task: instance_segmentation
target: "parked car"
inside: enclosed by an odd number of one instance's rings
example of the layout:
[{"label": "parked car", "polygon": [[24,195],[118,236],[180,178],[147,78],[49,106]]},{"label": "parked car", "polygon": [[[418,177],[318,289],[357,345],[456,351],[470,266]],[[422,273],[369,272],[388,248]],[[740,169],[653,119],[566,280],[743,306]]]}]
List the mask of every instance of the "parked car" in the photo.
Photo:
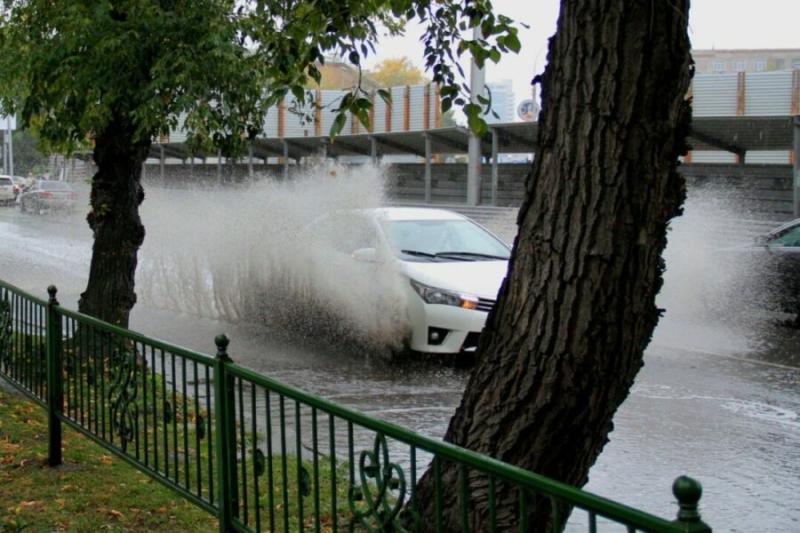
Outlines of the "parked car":
[{"label": "parked car", "polygon": [[783,224],[769,232],[756,238],[756,244],[764,246],[776,253],[782,253],[791,254],[800,253],[800,218],[798,218]]},{"label": "parked car", "polygon": [[68,183],[60,181],[44,180],[37,180],[29,189],[21,194],[19,198],[20,207],[23,212],[28,212],[41,213],[45,211],[58,210],[72,211],[75,207],[78,199],[78,194]]},{"label": "parked car", "polygon": [[756,245],[761,246],[767,256],[765,269],[769,275],[773,276],[772,285],[775,294],[779,296],[778,301],[783,310],[797,314],[798,323],[800,326],[800,217],[784,224],[764,235],[756,238]]},{"label": "parked car", "polygon": [[17,190],[15,185],[13,181],[10,176],[0,176],[0,203],[5,205],[12,204],[16,200],[17,194]]},{"label": "parked car", "polygon": [[385,288],[385,300],[404,300],[407,323],[405,346],[416,352],[450,354],[475,351],[488,314],[494,305],[500,285],[506,274],[510,250],[501,240],[476,222],[460,214],[442,209],[389,207],[335,213],[313,224],[318,230],[315,238],[331,243],[335,251],[325,255],[324,265],[339,282],[355,261],[363,269],[356,273],[352,291],[358,291],[357,285],[366,286],[373,285],[374,271],[393,274],[395,282],[381,280],[378,285]]},{"label": "parked car", "polygon": [[746,266],[749,275],[746,286],[740,288],[740,294],[762,307],[795,314],[800,326],[800,218],[785,223],[766,233],[758,236],[750,244],[721,250],[725,255],[724,261],[732,260]]}]

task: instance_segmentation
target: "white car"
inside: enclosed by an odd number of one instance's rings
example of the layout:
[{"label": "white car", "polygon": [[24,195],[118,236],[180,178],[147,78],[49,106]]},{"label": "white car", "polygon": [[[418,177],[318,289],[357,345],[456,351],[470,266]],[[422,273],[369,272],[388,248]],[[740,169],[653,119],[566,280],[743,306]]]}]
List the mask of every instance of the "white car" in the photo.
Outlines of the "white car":
[{"label": "white car", "polygon": [[[315,277],[329,276],[328,286],[348,296],[339,298],[333,304],[344,313],[347,307],[357,307],[349,315],[363,314],[361,322],[377,318],[369,315],[398,316],[405,314],[406,325],[402,328],[405,346],[416,352],[451,354],[474,351],[488,314],[495,303],[500,286],[507,272],[510,249],[505,243],[476,222],[458,213],[440,209],[389,207],[338,212],[324,217],[313,225],[317,230],[317,236],[331,247],[324,257],[325,273]],[[381,292],[377,309],[370,304],[375,299],[368,290],[377,288]],[[394,301],[403,302],[402,306],[391,306]],[[404,309],[399,313],[391,313],[398,308]]]},{"label": "white car", "polygon": [[0,203],[9,204],[13,203],[16,199],[17,195],[17,189],[11,177],[3,175],[4,176],[0,176]]}]

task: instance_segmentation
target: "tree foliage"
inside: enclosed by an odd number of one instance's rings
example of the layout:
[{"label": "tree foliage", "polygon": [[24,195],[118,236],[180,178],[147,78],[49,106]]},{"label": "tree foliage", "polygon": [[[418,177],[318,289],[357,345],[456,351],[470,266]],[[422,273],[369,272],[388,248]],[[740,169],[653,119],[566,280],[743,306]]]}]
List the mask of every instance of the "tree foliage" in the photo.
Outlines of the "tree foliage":
[{"label": "tree foliage", "polygon": [[425,83],[427,81],[422,71],[414,65],[408,57],[403,56],[398,58],[388,58],[382,61],[374,68],[369,71],[369,76],[382,87],[389,87],[405,85],[416,85]]},{"label": "tree foliage", "polygon": [[[0,20],[0,74],[6,82],[0,88],[0,108],[19,114],[23,125],[36,124],[44,141],[63,151],[106,129],[116,110],[130,116],[137,139],[149,139],[182,125],[190,132],[189,142],[198,148],[220,148],[227,153],[242,149],[245,140],[260,133],[267,108],[291,94],[303,104],[312,96],[305,90],[311,80],[320,81],[319,65],[329,54],[337,55],[360,71],[363,59],[373,52],[381,27],[397,33],[405,20],[416,19],[427,24],[424,59],[434,82],[442,84],[443,108],[467,104],[465,89],[460,83],[457,57],[469,50],[481,62],[500,59],[500,53],[520,48],[512,20],[493,13],[491,3],[483,0],[356,0],[250,0],[125,0],[111,1],[60,0],[56,9],[49,0],[20,0],[7,3]],[[351,112],[366,124],[370,100],[358,85],[338,104],[340,113]],[[462,36],[480,24],[486,37],[476,41]]]}]

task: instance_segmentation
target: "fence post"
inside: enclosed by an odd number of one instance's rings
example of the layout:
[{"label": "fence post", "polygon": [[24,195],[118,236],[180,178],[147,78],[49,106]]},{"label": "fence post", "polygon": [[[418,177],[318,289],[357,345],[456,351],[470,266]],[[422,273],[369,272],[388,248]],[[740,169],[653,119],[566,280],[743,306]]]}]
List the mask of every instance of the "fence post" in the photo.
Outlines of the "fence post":
[{"label": "fence post", "polygon": [[232,361],[227,353],[228,339],[223,333],[215,338],[217,349],[214,367],[215,420],[216,432],[219,498],[219,528],[221,532],[226,533],[234,530],[233,525],[233,518],[238,516],[238,490],[236,476],[235,409],[235,401],[233,377],[228,375],[227,367]]},{"label": "fence post", "polygon": [[62,429],[60,417],[63,411],[63,378],[61,360],[61,321],[56,309],[59,304],[56,298],[57,288],[53,285],[48,287],[49,300],[47,304],[46,333],[47,402],[49,443],[48,448],[48,466],[53,467],[62,464]]},{"label": "fence post", "polygon": [[711,533],[711,529],[707,524],[702,521],[698,508],[698,503],[702,494],[702,488],[699,482],[687,476],[680,476],[673,482],[673,493],[677,499],[679,504],[679,511],[676,520],[672,523],[682,526],[681,530],[686,532],[697,533]]}]

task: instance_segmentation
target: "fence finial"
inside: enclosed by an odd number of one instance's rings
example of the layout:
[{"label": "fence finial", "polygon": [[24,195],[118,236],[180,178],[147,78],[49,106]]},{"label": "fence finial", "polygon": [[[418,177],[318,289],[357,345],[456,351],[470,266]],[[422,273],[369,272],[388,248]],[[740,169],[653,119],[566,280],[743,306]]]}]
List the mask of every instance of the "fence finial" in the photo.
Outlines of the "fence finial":
[{"label": "fence finial", "polygon": [[217,347],[217,352],[216,357],[219,359],[226,360],[230,361],[231,360],[227,352],[227,348],[230,342],[228,338],[225,334],[221,334],[215,337],[215,343]]},{"label": "fence finial", "polygon": [[673,493],[677,499],[680,507],[678,513],[675,523],[684,525],[686,531],[697,532],[711,532],[711,528],[701,520],[700,514],[698,510],[698,503],[702,494],[702,488],[699,482],[687,476],[680,476],[673,482]]},{"label": "fence finial", "polygon": [[55,285],[52,285],[48,286],[47,291],[49,295],[49,303],[53,305],[59,305],[59,304],[56,298],[57,291],[57,287]]}]

